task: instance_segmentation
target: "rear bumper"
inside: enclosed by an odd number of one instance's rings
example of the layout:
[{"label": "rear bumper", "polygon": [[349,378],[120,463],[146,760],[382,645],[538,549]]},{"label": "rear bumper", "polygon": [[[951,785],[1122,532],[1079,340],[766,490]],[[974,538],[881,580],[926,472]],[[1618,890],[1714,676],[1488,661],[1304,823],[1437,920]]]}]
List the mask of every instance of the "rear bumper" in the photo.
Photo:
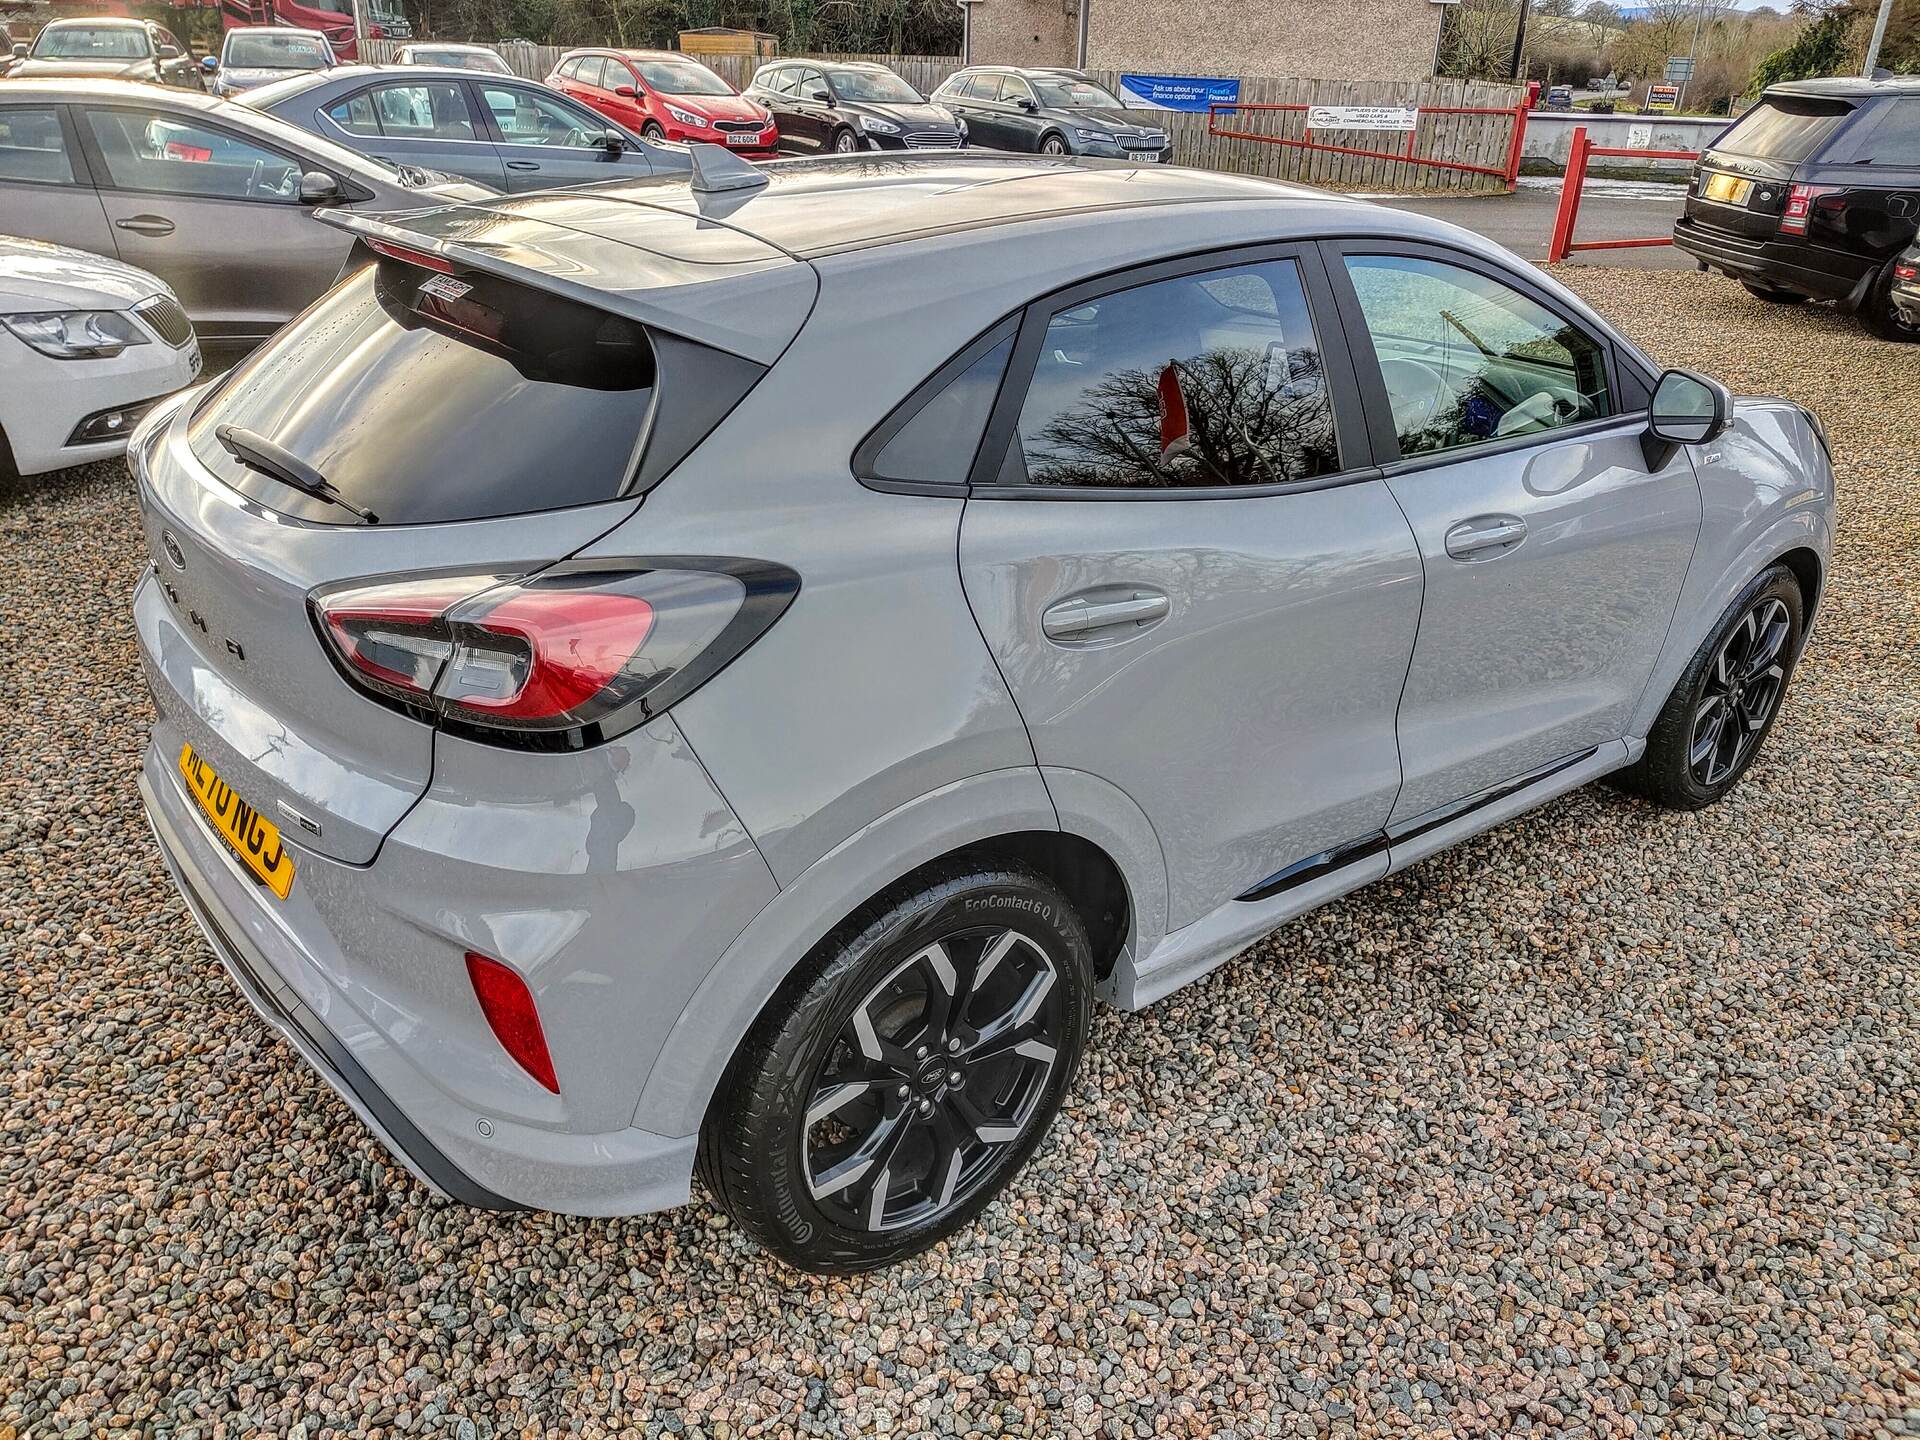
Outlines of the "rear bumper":
[{"label": "rear bumper", "polygon": [[280,983],[262,952],[248,940],[244,928],[213,894],[206,875],[194,866],[189,846],[160,800],[151,774],[152,756],[139,780],[141,795],[162,858],[189,911],[245,999],[321,1075],[404,1166],[439,1195],[482,1208],[504,1210],[525,1208],[480,1185],[459,1169],[408,1118],[311,1010]]},{"label": "rear bumper", "polygon": [[1874,268],[1871,260],[1795,242],[1753,240],[1704,227],[1685,216],[1674,224],[1673,243],[1711,268],[1736,278],[1818,299],[1845,300],[1856,294],[1862,278]]}]

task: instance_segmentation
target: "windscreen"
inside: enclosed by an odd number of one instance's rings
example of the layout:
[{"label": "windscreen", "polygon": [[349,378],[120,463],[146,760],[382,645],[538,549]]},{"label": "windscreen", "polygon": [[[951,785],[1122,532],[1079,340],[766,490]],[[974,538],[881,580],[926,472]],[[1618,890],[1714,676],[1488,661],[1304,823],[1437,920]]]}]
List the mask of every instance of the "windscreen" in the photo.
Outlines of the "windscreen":
[{"label": "windscreen", "polygon": [[281,447],[323,477],[342,500],[373,513],[381,524],[445,522],[520,514],[604,501],[624,492],[656,386],[655,359],[644,328],[632,321],[540,291],[476,273],[448,275],[384,259],[327,295],[239,368],[193,419],[189,440],[196,456],[224,480],[265,503],[314,519],[353,524],[343,507],[318,509],[241,464],[215,436],[217,427],[233,426]]},{"label": "windscreen", "polygon": [[1083,80],[1063,78],[1032,76],[1031,79],[1042,107],[1057,109],[1111,109],[1124,108],[1121,101],[1101,86]]},{"label": "windscreen", "polygon": [[1718,152],[1798,163],[1808,158],[1831,136],[1854,108],[1845,101],[1791,96],[1776,96],[1763,99],[1711,147]]},{"label": "windscreen", "polygon": [[508,74],[514,73],[499,56],[483,51],[416,49],[412,52],[415,63],[419,64],[471,70],[485,73]]},{"label": "windscreen", "polygon": [[326,69],[334,60],[327,42],[321,37],[270,32],[230,35],[227,41],[222,63],[237,68],[263,68],[297,70]]},{"label": "windscreen", "polygon": [[126,26],[74,26],[48,27],[42,31],[32,52],[35,58],[123,60],[136,60],[148,57],[150,53],[147,35],[143,29]]},{"label": "windscreen", "polygon": [[831,84],[842,101],[858,103],[897,104],[921,104],[921,96],[903,80],[889,72],[844,70],[832,72]]},{"label": "windscreen", "polygon": [[725,80],[704,66],[688,61],[640,59],[632,63],[649,86],[663,93],[696,96],[721,96],[735,93]]}]

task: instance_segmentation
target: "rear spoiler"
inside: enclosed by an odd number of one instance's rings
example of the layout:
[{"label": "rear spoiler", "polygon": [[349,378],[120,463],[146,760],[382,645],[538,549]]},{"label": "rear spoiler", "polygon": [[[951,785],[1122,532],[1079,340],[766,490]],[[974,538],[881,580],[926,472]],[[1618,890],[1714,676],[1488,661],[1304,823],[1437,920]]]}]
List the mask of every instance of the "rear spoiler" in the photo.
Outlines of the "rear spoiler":
[{"label": "rear spoiler", "polygon": [[[419,257],[425,267],[477,271],[634,320],[644,326],[768,366],[777,360],[809,314],[819,287],[814,268],[735,230],[728,233],[735,243],[711,262],[692,260],[555,223],[535,213],[470,205],[371,216],[341,208],[321,209],[315,218],[353,235],[357,241],[345,267],[353,270],[385,253]],[[665,239],[679,240],[690,250],[712,234],[712,222],[660,207],[636,207],[657,218]],[[458,235],[437,234],[422,223],[429,221]],[[563,203],[561,193],[542,198]]]}]

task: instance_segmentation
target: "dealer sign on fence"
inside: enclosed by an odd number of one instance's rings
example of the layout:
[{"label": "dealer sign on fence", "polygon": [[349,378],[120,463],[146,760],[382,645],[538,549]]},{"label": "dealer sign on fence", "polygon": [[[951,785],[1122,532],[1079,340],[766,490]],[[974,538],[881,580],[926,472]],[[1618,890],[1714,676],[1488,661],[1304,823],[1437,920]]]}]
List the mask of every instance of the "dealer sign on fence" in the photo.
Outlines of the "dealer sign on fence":
[{"label": "dealer sign on fence", "polygon": [[1417,128],[1418,107],[1364,106],[1309,106],[1307,128],[1311,130],[1335,129],[1348,130],[1411,131]]}]

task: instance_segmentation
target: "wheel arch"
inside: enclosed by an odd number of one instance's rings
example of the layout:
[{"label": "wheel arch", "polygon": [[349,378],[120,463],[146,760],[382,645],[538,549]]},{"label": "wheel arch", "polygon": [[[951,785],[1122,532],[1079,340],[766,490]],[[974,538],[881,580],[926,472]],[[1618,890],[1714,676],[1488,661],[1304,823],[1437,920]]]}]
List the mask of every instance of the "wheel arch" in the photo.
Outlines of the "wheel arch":
[{"label": "wheel arch", "polygon": [[930,868],[970,858],[1012,860],[1038,870],[1072,900],[1089,929],[1098,974],[1104,979],[1136,935],[1138,882],[1132,884],[1121,862],[1094,838],[1062,830],[1039,770],[1029,767],[980,774],[913,801],[874,822],[821,858],[785,887],[737,937],[688,998],[643,1083],[633,1124],[656,1133],[677,1136],[697,1133],[737,1047],[784,984],[846,917],[877,895]]}]

